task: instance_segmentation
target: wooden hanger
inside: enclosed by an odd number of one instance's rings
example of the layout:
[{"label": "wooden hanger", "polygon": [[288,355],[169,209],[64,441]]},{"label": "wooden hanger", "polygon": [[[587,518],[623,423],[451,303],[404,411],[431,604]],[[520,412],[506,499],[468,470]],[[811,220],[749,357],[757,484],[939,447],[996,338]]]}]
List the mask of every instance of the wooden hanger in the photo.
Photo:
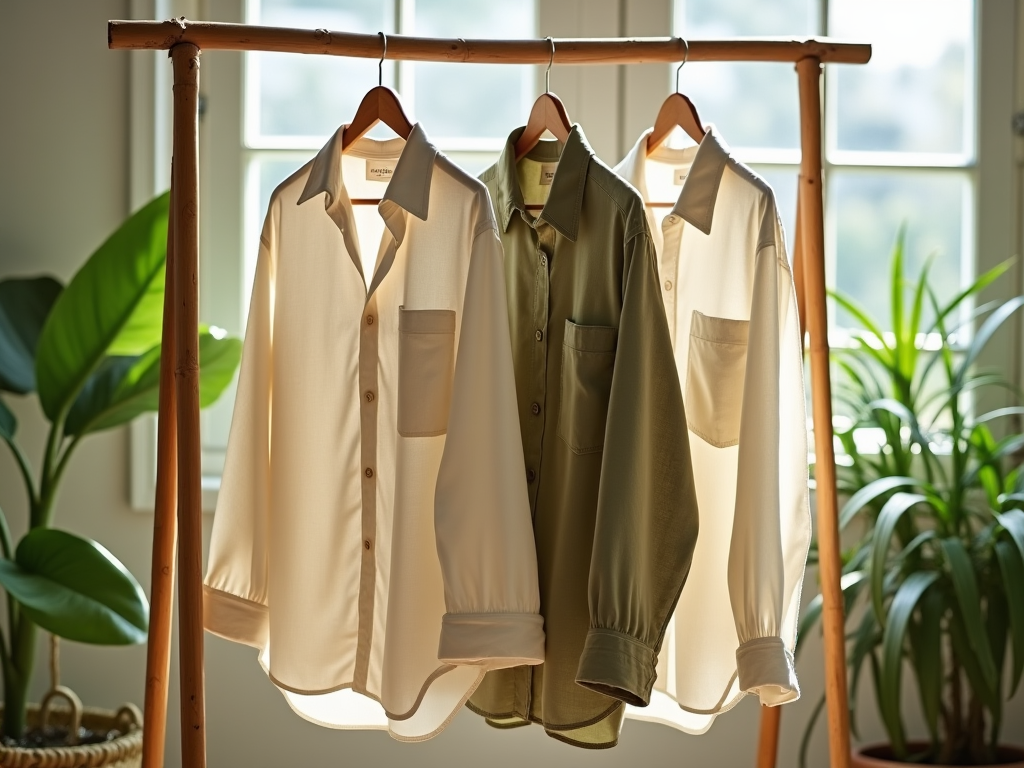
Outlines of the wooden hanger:
[{"label": "wooden hanger", "polygon": [[572,125],[564,105],[557,95],[550,91],[550,74],[555,48],[552,37],[547,37],[551,47],[549,64],[545,74],[545,91],[535,102],[531,110],[528,121],[523,133],[514,146],[516,161],[520,160],[537,145],[545,131],[550,131],[555,138],[564,143],[568,138]]},{"label": "wooden hanger", "polygon": [[[403,139],[407,139],[413,130],[413,123],[407,115],[396,91],[382,85],[382,67],[386,57],[387,43],[386,35],[381,31],[383,50],[379,65],[379,84],[367,92],[360,103],[350,124],[345,128],[342,138],[342,152],[347,151],[355,142],[366,134],[377,122],[382,122],[390,128]],[[352,205],[378,205],[381,199],[364,198],[351,199]]]},{"label": "wooden hanger", "polygon": [[660,109],[647,142],[647,155],[649,156],[664,143],[674,128],[679,127],[699,145],[706,134],[701,119],[692,101],[679,91],[679,74],[688,57],[688,44],[684,38],[685,51],[683,60],[676,71],[676,90],[665,101]]}]

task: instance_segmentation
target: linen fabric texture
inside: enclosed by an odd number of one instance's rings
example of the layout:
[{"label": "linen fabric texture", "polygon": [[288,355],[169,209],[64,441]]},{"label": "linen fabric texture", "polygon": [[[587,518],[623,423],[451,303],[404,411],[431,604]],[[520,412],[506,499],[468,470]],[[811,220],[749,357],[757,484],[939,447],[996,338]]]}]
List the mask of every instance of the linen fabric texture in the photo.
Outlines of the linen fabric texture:
[{"label": "linen fabric texture", "polygon": [[[689,568],[699,526],[682,395],[660,290],[656,256],[639,194],[597,159],[577,124],[564,144],[542,141],[517,164],[514,147],[523,129],[512,132],[497,163],[482,174],[495,208],[502,243],[519,416],[537,552],[546,641],[544,664],[490,671],[467,705],[494,726],[506,728],[539,722],[552,737],[583,747],[611,747],[617,742],[625,702],[645,706],[650,697],[663,636]],[[542,167],[558,162],[549,186],[542,181]],[[544,204],[536,217],[526,206]]]},{"label": "linen fabric texture", "polygon": [[[501,246],[486,188],[439,153],[417,124],[407,141],[360,139],[342,156],[342,127],[313,159],[275,189],[263,228],[224,472],[214,524],[205,587],[205,627],[212,633],[258,648],[267,673],[299,714],[324,726],[386,729],[403,741],[427,739],[443,729],[490,669],[540,663],[545,653],[535,546],[524,469],[509,332]],[[378,208],[352,207],[352,197],[382,197]],[[394,164],[389,183],[365,166]]]},{"label": "linen fabric texture", "polygon": [[658,258],[661,286],[679,378],[684,394],[701,528],[690,572],[660,657],[652,705],[644,709],[629,708],[627,717],[662,722],[693,734],[707,731],[716,715],[731,708],[746,694],[758,695],[763,705],[774,706],[798,699],[800,692],[793,662],[801,589],[811,533],[808,497],[806,424],[801,335],[792,274],[773,190],[763,179],[735,159],[713,125],[698,146],[684,149],[659,148],[647,156],[648,130],[615,169],[649,202],[676,199],[668,213],[656,218],[657,207],[646,210]]}]

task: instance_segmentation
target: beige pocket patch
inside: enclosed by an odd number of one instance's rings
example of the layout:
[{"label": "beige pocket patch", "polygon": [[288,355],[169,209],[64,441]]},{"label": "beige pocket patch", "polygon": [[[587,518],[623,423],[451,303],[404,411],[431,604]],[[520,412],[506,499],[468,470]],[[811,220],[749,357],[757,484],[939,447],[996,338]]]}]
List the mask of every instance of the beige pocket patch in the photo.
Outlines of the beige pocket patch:
[{"label": "beige pocket patch", "polygon": [[743,395],[749,322],[703,315],[693,310],[690,332],[688,365],[685,392],[685,408],[689,429],[713,446],[722,448],[738,444]]},{"label": "beige pocket patch", "polygon": [[437,309],[409,310],[399,307],[399,389],[397,421],[399,434],[406,437],[438,436],[446,433],[452,393],[454,365],[454,345],[456,318],[454,311]]},{"label": "beige pocket patch", "polygon": [[577,454],[595,453],[603,449],[617,338],[617,328],[577,325],[566,319],[561,375],[560,408],[558,423],[558,436]]}]

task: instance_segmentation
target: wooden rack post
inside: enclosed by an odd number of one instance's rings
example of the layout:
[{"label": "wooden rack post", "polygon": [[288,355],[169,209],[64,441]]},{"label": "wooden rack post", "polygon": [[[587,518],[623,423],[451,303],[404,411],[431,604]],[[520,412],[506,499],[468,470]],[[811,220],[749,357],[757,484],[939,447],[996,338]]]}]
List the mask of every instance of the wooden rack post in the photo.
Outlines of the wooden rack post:
[{"label": "wooden rack post", "polygon": [[820,85],[821,61],[813,56],[797,61],[802,154],[799,188],[803,284],[806,300],[805,315],[809,339],[814,433],[819,575],[823,599],[822,622],[824,640],[825,683],[829,730],[830,765],[848,766],[850,746],[845,648],[844,604],[840,581],[841,567],[835,461],[833,442],[825,279]]},{"label": "wooden rack post", "polygon": [[147,766],[162,766],[165,745],[165,734],[174,588],[174,564],[177,530],[176,519],[177,491],[175,374],[175,341],[174,282],[175,278],[174,261],[175,203],[173,185],[169,195],[169,210],[160,367],[157,436],[157,464],[151,573],[151,606],[145,694],[143,732],[143,764]]},{"label": "wooden rack post", "polygon": [[[170,50],[174,68],[173,187],[167,290],[174,295],[165,301],[164,340],[175,348],[175,393],[170,395],[162,366],[159,424],[157,515],[155,526],[151,636],[147,672],[144,768],[162,766],[167,693],[174,530],[166,512],[174,503],[171,487],[177,471],[178,574],[180,627],[182,764],[191,768],[205,767],[201,543],[201,491],[198,384],[198,95],[200,49],[266,51],[379,58],[380,44],[378,35],[189,21],[184,20],[108,22],[108,46],[112,49]],[[832,438],[824,258],[823,204],[821,182],[820,72],[822,63],[864,64],[870,60],[872,46],[824,39],[752,38],[685,43],[679,38],[611,39],[556,39],[553,60],[549,40],[476,40],[423,38],[395,35],[388,38],[388,58],[396,60],[521,64],[616,64],[691,61],[767,61],[796,62],[800,93],[802,154],[794,267],[801,321],[809,333],[816,470],[820,576],[822,587],[830,755],[832,768],[847,768],[850,758],[835,473]],[[759,768],[775,767],[780,711],[765,709],[757,760]]]},{"label": "wooden rack post", "polygon": [[174,290],[176,363],[175,370],[177,423],[178,527],[180,535],[178,550],[180,705],[182,752],[182,766],[202,768],[206,765],[202,585],[202,524],[199,410],[198,290],[199,286],[198,178],[198,127],[199,47],[183,41],[171,49],[173,68],[173,154]]}]

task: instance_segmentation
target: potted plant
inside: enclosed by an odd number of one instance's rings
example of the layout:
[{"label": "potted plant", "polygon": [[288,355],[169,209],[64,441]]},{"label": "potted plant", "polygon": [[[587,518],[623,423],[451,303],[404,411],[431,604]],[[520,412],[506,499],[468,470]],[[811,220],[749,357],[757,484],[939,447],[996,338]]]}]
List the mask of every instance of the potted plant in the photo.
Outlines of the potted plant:
[{"label": "potted plant", "polygon": [[[76,745],[80,740],[103,741],[127,714],[85,709],[83,724],[97,733],[90,734],[75,727],[59,730],[39,728],[55,695],[69,699],[74,707],[80,706],[71,691],[56,686],[38,708],[27,705],[28,690],[33,676],[38,628],[52,633],[54,655],[57,636],[79,642],[109,645],[143,643],[147,638],[149,604],[138,582],[111,553],[96,542],[52,527],[61,479],[78,446],[91,434],[123,425],[157,405],[168,209],[168,195],[164,193],[128,219],[92,254],[66,287],[51,277],[0,280],[0,391],[19,395],[36,394],[50,429],[41,461],[34,467],[18,443],[16,418],[0,396],[0,436],[13,454],[24,481],[28,509],[27,534],[15,545],[5,516],[0,510],[0,585],[6,594],[6,631],[0,634],[0,671],[4,680],[0,765],[104,765],[138,756],[142,734],[129,722],[120,724],[121,737],[102,745]],[[201,330],[201,405],[211,405],[229,385],[241,355],[241,342],[211,329]]]},{"label": "potted plant", "polygon": [[[835,437],[843,449],[836,463],[840,493],[849,497],[840,512],[840,528],[845,531],[842,585],[846,606],[851,727],[857,735],[855,701],[866,668],[889,744],[863,749],[854,758],[855,767],[912,762],[933,765],[1024,765],[1024,751],[1000,742],[1003,705],[1018,689],[1024,668],[1024,480],[1019,453],[1024,443],[1018,424],[1024,408],[1015,406],[974,414],[974,396],[991,387],[1017,391],[1002,375],[978,368],[979,355],[1000,326],[1024,304],[1024,297],[985,304],[968,312],[969,301],[1008,270],[1009,261],[991,270],[947,303],[939,303],[928,281],[929,260],[913,285],[904,280],[904,236],[899,234],[891,262],[891,332],[849,297],[834,293],[835,301],[862,326],[848,347],[832,351],[836,382]],[[901,688],[910,678],[927,728],[927,739],[912,741],[905,732]],[[801,635],[817,622],[822,608],[820,594],[809,604],[802,620]],[[825,700],[822,696],[809,722],[801,749],[801,766],[805,766],[808,739]],[[997,440],[999,425],[1009,434]]]}]

